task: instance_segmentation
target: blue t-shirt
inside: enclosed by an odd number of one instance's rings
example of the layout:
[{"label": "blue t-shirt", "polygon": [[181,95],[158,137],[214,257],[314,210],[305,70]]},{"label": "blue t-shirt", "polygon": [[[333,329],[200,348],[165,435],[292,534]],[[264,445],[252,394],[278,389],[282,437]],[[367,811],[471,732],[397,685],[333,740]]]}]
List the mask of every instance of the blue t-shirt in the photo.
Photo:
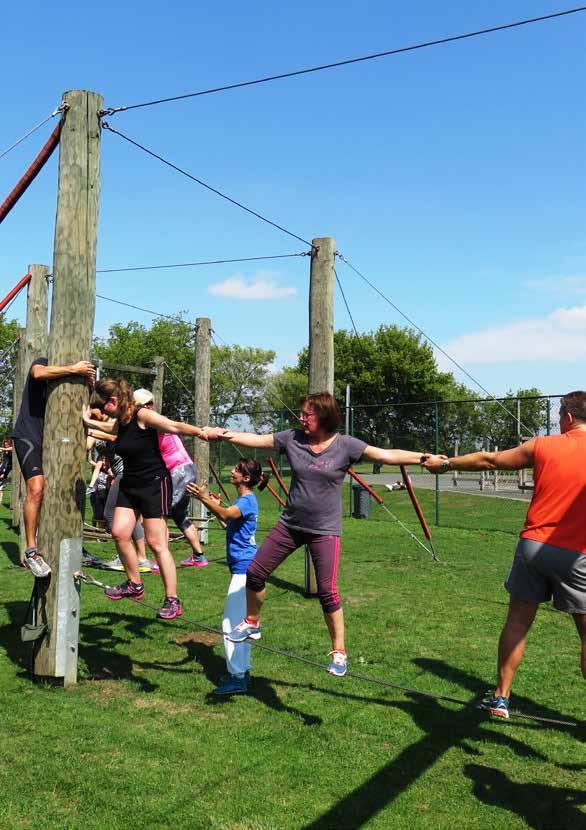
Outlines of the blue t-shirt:
[{"label": "blue t-shirt", "polygon": [[255,534],[257,528],[258,510],[258,504],[254,494],[250,493],[238,498],[234,503],[239,509],[242,514],[240,518],[228,521],[226,533],[227,543],[227,562],[232,574],[242,574],[246,573],[248,566],[256,553],[257,549]]}]

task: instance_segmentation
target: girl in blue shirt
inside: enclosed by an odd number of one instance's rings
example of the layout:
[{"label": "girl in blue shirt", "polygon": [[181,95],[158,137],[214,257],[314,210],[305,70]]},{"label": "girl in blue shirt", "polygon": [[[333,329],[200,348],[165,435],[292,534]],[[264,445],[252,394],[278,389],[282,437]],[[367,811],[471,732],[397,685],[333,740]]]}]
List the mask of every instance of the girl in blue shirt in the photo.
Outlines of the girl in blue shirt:
[{"label": "girl in blue shirt", "polygon": [[[201,502],[217,517],[226,523],[227,561],[231,574],[231,578],[224,610],[222,628],[226,636],[246,615],[246,571],[257,550],[255,536],[258,518],[258,503],[252,490],[259,483],[262,471],[259,462],[251,458],[242,458],[231,472],[230,482],[236,487],[238,498],[230,507],[222,507],[217,500],[210,496],[205,487],[192,484],[187,485],[187,491]],[[218,695],[242,694],[247,692],[250,679],[250,643],[235,643],[224,637],[224,643],[228,675],[213,692]]]}]

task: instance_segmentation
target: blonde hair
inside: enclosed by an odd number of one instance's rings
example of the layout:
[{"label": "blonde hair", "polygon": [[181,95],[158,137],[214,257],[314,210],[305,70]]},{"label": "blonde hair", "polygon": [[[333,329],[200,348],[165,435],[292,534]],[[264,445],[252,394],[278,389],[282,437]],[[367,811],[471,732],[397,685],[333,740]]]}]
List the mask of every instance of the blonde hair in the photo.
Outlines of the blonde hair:
[{"label": "blonde hair", "polygon": [[114,379],[109,378],[96,382],[95,391],[95,395],[102,400],[102,404],[105,404],[109,398],[113,396],[118,399],[118,404],[117,419],[121,424],[125,424],[129,423],[136,408],[133,399],[133,388],[125,379],[121,378]]}]

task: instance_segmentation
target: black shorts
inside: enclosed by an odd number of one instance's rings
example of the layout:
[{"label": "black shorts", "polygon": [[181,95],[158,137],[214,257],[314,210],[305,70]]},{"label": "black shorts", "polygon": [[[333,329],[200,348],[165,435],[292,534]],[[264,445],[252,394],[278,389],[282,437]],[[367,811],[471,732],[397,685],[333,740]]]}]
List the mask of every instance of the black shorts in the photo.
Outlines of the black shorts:
[{"label": "black shorts", "polygon": [[22,475],[26,481],[34,476],[44,475],[42,465],[42,445],[34,443],[28,439],[16,437],[13,440],[13,444],[18,460]]},{"label": "black shorts", "polygon": [[170,474],[157,476],[148,483],[139,487],[125,484],[124,479],[121,479],[116,507],[130,508],[138,512],[145,519],[168,517],[170,510],[172,487]]}]

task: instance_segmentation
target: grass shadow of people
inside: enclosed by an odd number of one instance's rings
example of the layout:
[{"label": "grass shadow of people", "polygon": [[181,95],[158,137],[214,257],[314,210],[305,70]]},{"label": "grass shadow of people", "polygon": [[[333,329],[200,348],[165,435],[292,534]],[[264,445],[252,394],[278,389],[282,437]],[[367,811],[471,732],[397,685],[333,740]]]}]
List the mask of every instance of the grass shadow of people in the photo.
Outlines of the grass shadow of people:
[{"label": "grass shadow of people", "polygon": [[[190,660],[197,661],[201,666],[207,679],[216,686],[226,674],[226,663],[224,658],[215,652],[214,648],[221,643],[221,636],[206,632],[198,632],[181,638],[179,643],[186,648]],[[275,711],[286,713],[302,719],[306,726],[320,726],[323,722],[321,717],[304,712],[283,702],[279,697],[271,681],[266,677],[254,675],[249,688],[248,697],[254,698]],[[223,697],[215,696],[210,692],[206,697],[208,704],[223,705],[233,703],[235,698],[229,696]]]},{"label": "grass shadow of people", "polygon": [[465,774],[473,783],[473,792],[477,799],[488,805],[504,809],[521,817],[529,827],[539,830],[546,830],[550,828],[557,830],[576,830],[586,827],[586,815],[578,806],[586,804],[586,790],[553,786],[548,784],[514,782],[503,772],[494,768],[469,763],[464,769]]}]

